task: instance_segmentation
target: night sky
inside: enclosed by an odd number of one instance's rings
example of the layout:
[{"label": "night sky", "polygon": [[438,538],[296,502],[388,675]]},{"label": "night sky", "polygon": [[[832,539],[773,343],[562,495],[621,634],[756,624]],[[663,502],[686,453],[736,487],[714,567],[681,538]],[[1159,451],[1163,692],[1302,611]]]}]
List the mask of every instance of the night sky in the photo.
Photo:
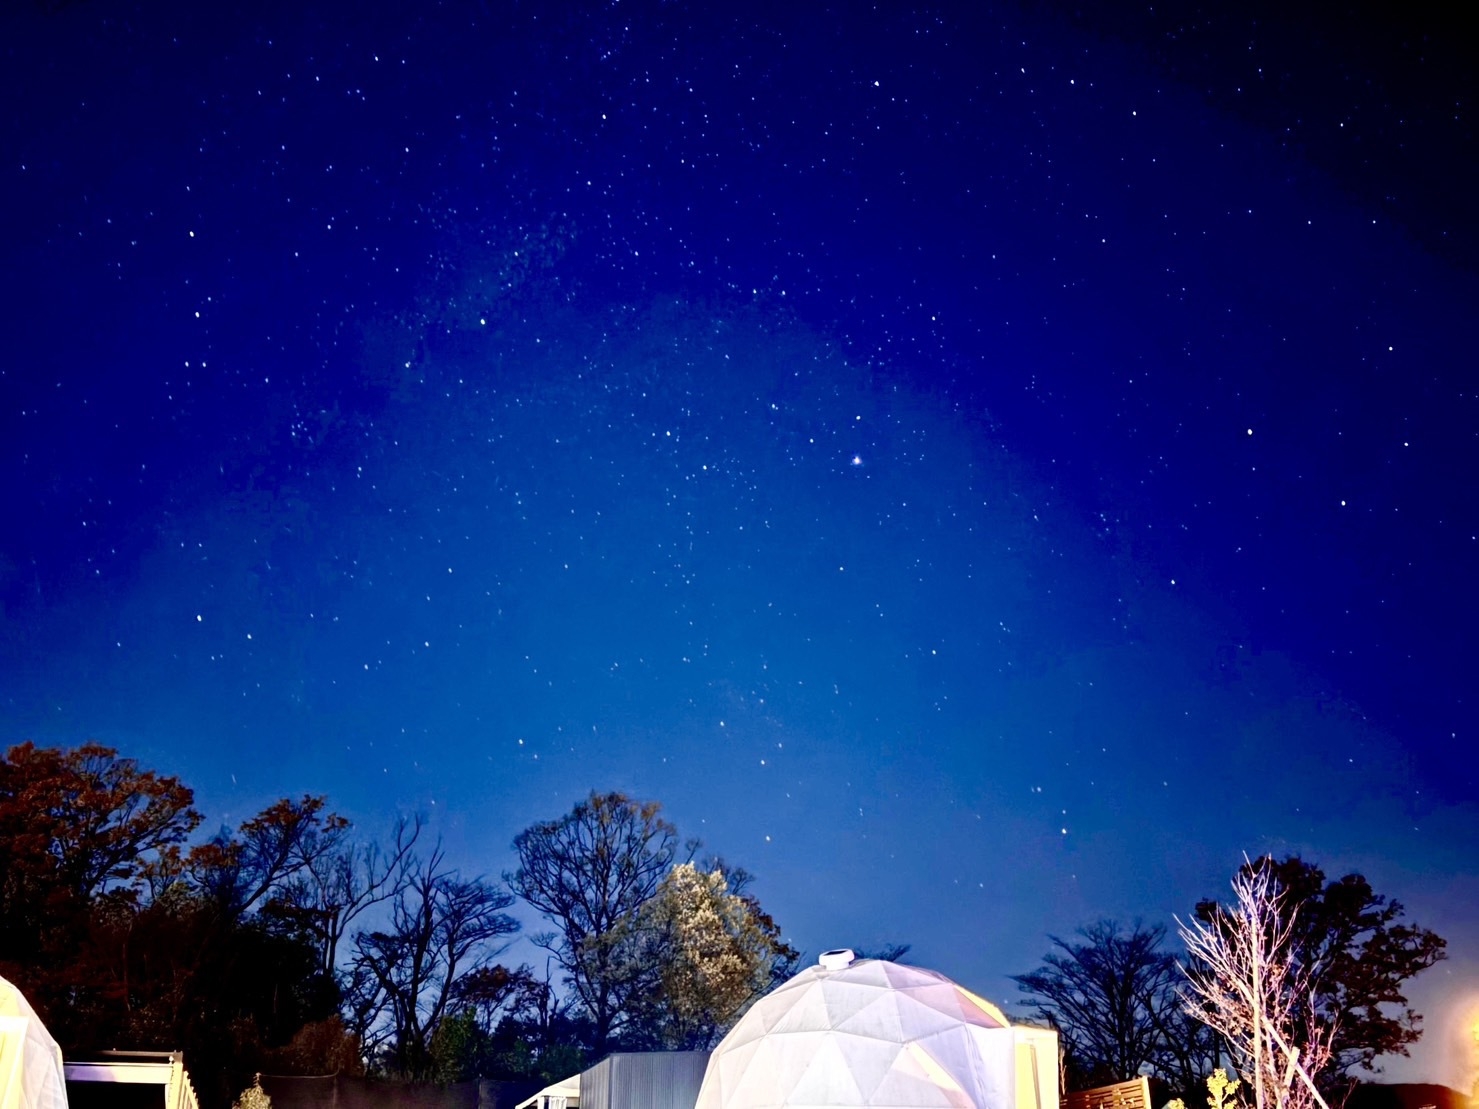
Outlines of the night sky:
[{"label": "night sky", "polygon": [[515,832],[608,788],[660,801],[681,832],[758,875],[754,892],[803,951],[908,941],[912,957],[1005,1004],[1057,935],[1106,916],[1164,924],[1225,889],[1244,853],[1300,853],[1334,876],[1356,869],[1450,941],[1450,958],[1413,984],[1426,1040],[1386,1077],[1466,1084],[1474,1070],[1463,1022],[1479,1005],[1479,711],[1472,693],[1479,611],[1479,245],[1471,38],[1421,9],[1373,23],[1344,7],[1174,4],[1085,15],[1066,7],[631,3],[215,4],[81,0],[9,4],[0,20],[0,174],[5,332],[0,389],[0,739],[71,746],[94,737],[192,786],[211,826],[239,822],[282,794],[324,793],[368,835],[383,835],[398,813],[424,813],[466,872],[503,873]]}]

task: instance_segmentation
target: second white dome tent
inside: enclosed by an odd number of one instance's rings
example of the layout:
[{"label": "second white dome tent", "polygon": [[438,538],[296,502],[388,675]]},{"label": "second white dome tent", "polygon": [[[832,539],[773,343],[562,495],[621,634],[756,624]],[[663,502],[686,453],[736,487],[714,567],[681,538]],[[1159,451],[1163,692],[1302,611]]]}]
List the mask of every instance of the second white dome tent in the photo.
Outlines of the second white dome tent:
[{"label": "second white dome tent", "polygon": [[1058,1048],[1056,1031],[1011,1024],[999,1008],[937,972],[881,960],[855,960],[850,950],[827,951],[817,963],[758,1000],[712,1052],[696,1109],[802,1109],[808,1107],[897,1107],[901,1109],[1056,1109],[1058,1102]]}]

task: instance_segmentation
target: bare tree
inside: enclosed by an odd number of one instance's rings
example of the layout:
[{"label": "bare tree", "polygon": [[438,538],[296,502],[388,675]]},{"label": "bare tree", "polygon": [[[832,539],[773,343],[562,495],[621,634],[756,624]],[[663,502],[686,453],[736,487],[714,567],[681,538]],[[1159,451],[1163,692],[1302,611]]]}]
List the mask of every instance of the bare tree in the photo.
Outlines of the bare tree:
[{"label": "bare tree", "polygon": [[338,969],[338,951],[351,925],[362,913],[396,896],[412,876],[414,857],[412,852],[423,827],[420,817],[410,820],[403,817],[396,823],[390,847],[382,847],[378,840],[363,844],[338,843],[334,850],[313,855],[295,879],[285,887],[282,899],[284,912],[302,920],[319,945],[320,973],[331,979]]},{"label": "bare tree", "polygon": [[557,926],[560,932],[536,940],[555,956],[594,1026],[594,1048],[599,1054],[628,1014],[627,1004],[632,991],[641,987],[632,975],[634,965],[621,951],[625,933],[616,926],[652,897],[677,856],[678,839],[675,827],[660,817],[656,802],[638,802],[620,793],[593,793],[561,819],[533,824],[514,839],[520,867],[504,878],[515,891]]},{"label": "bare tree", "polygon": [[1185,970],[1189,987],[1184,999],[1187,1011],[1214,1029],[1228,1046],[1240,1076],[1253,1084],[1255,1109],[1330,1109],[1313,1079],[1329,1062],[1335,1029],[1333,1023],[1321,1021],[1311,1000],[1316,987],[1309,967],[1300,961],[1289,941],[1296,917],[1267,869],[1243,868],[1232,883],[1236,902],[1207,921],[1178,922],[1179,932],[1193,963]]},{"label": "bare tree", "polygon": [[885,942],[876,948],[868,947],[855,947],[855,960],[869,959],[883,961],[903,963],[913,944],[893,942]]},{"label": "bare tree", "polygon": [[[1276,952],[1296,960],[1305,970],[1312,991],[1299,1003],[1335,1029],[1329,1064],[1312,1076],[1323,1091],[1354,1083],[1358,1074],[1381,1070],[1377,1060],[1382,1055],[1405,1055],[1422,1034],[1421,1017],[1406,1001],[1406,981],[1444,958],[1446,942],[1433,932],[1405,919],[1405,907],[1375,892],[1363,876],[1354,873],[1329,881],[1319,867],[1294,855],[1280,860],[1267,856],[1245,862],[1243,870],[1266,872],[1286,909],[1295,911],[1285,945]],[[1198,903],[1195,918],[1215,927],[1224,910],[1215,900]],[[1301,1025],[1308,1019],[1302,1009],[1294,1015]]]},{"label": "bare tree", "polygon": [[1157,1065],[1164,1053],[1164,1039],[1171,1025],[1170,1014],[1180,1003],[1176,988],[1180,976],[1174,958],[1160,948],[1166,932],[1163,926],[1144,927],[1138,920],[1127,933],[1114,921],[1102,920],[1078,931],[1083,943],[1071,943],[1057,937],[1049,937],[1058,950],[1045,956],[1045,965],[1031,973],[1013,977],[1022,991],[1030,995],[1035,1015],[1057,1027],[1078,1083],[1098,1084],[1128,1080]]},{"label": "bare tree", "polygon": [[425,862],[417,863],[391,899],[389,929],[356,934],[347,990],[355,1028],[367,1052],[387,1069],[416,1079],[427,1077],[433,1064],[431,1041],[436,1028],[458,1000],[462,984],[493,961],[507,945],[498,942],[518,931],[519,923],[502,911],[514,902],[511,894],[480,879],[464,880],[454,871],[444,869],[444,854],[438,846]]},{"label": "bare tree", "polygon": [[1154,1072],[1167,1081],[1178,1092],[1189,1093],[1203,1087],[1207,1076],[1222,1064],[1221,1043],[1217,1033],[1185,1008],[1178,995],[1176,1004],[1162,1010],[1158,1019],[1160,1051]]}]

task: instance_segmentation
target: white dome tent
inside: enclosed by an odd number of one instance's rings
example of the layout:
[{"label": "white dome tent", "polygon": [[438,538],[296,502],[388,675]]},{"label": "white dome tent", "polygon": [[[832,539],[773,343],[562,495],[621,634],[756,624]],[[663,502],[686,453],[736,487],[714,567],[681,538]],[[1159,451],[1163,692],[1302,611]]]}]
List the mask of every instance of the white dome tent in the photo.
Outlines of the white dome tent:
[{"label": "white dome tent", "polygon": [[18,988],[0,976],[0,1109],[68,1109],[61,1050]]},{"label": "white dome tent", "polygon": [[809,1109],[813,1107],[895,1107],[899,1109],[1058,1109],[1058,1044],[1055,1030],[1012,1025],[997,1007],[934,971],[878,960],[855,960],[851,951],[833,951],[756,1002],[711,1054],[696,1109]]}]

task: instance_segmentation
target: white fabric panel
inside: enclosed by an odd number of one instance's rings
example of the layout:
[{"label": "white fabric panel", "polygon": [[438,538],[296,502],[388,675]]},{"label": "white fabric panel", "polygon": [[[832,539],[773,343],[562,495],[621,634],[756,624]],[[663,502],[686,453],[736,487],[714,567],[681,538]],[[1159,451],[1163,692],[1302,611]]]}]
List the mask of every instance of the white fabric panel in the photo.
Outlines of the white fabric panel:
[{"label": "white fabric panel", "polygon": [[0,977],[0,1069],[0,1101],[4,1102],[3,1109],[68,1109],[62,1055],[59,1047],[21,992],[6,979]]}]

